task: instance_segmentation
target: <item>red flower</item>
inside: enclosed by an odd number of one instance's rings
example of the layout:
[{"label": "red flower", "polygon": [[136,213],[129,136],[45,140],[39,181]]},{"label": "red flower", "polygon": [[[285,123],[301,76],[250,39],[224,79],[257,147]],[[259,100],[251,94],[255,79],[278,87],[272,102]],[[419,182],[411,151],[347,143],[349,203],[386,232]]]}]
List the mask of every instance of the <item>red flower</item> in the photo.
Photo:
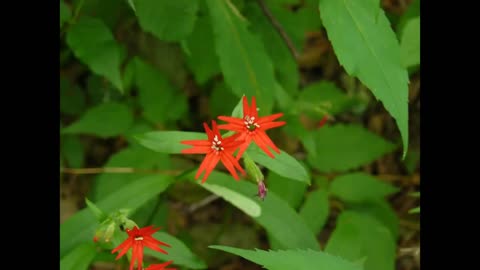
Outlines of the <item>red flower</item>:
[{"label": "red flower", "polygon": [[244,144],[242,144],[236,158],[238,161],[252,140],[270,157],[274,159],[274,155],[270,151],[268,147],[272,148],[275,152],[280,153],[280,151],[270,139],[265,131],[269,129],[282,126],[286,124],[284,121],[276,122],[273,121],[280,117],[284,114],[283,113],[279,113],[263,117],[258,117],[255,97],[252,97],[252,104],[250,108],[248,105],[248,101],[245,95],[243,98],[243,118],[239,118],[226,116],[219,116],[218,119],[228,122],[228,124],[219,125],[218,128],[237,132],[240,135],[239,140],[245,140]]},{"label": "red flower", "polygon": [[167,261],[167,262],[160,264],[153,264],[146,268],[145,270],[177,270],[174,268],[164,268],[166,267],[172,263],[174,261]]},{"label": "red flower", "polygon": [[137,269],[140,270],[142,269],[143,255],[143,250],[144,246],[159,252],[166,254],[169,254],[158,246],[164,245],[162,246],[170,247],[170,245],[157,240],[152,237],[152,234],[159,230],[161,228],[153,228],[153,226],[149,226],[144,228],[139,229],[135,226],[132,230],[127,229],[128,238],[122,243],[111,251],[114,253],[120,251],[116,258],[117,260],[121,257],[132,247],[132,258],[130,264],[130,270],[133,270],[134,262],[137,261]]},{"label": "red flower", "polygon": [[201,164],[195,176],[196,180],[204,170],[205,172],[202,181],[203,184],[220,160],[236,180],[240,180],[235,170],[238,169],[243,175],[245,172],[233,155],[233,153],[243,142],[243,140],[237,140],[240,134],[236,134],[224,139],[222,137],[218,130],[216,122],[212,120],[212,131],[205,122],[203,123],[208,139],[206,140],[193,140],[181,141],[182,144],[192,145],[192,148],[182,150],[182,154],[206,154],[205,158]]}]

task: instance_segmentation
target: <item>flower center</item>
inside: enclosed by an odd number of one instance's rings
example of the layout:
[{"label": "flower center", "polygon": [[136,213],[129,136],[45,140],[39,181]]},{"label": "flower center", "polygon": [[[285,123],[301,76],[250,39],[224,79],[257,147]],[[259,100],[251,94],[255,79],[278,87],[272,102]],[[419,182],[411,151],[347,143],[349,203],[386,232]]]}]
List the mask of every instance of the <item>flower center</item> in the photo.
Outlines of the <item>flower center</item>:
[{"label": "flower center", "polygon": [[142,236],[138,236],[133,239],[136,241],[140,241],[144,239]]},{"label": "flower center", "polygon": [[221,145],[222,142],[219,140],[217,135],[215,135],[213,140],[212,142],[212,146],[210,147],[218,153],[219,151],[223,151],[224,149]]},{"label": "flower center", "polygon": [[260,125],[259,124],[255,122],[255,117],[251,117],[247,115],[247,116],[244,117],[244,122],[246,126],[246,128],[250,131],[254,131],[255,129],[260,127]]}]

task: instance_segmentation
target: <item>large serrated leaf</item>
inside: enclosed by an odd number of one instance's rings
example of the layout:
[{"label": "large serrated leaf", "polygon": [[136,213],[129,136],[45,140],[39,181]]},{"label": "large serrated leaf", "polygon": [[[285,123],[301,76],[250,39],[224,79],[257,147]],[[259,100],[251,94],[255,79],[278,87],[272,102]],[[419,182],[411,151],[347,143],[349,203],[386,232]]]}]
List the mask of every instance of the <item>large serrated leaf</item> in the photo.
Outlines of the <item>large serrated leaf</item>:
[{"label": "large serrated leaf", "polygon": [[108,102],[89,109],[80,119],[69,126],[62,129],[62,133],[69,134],[84,134],[95,135],[104,138],[116,136],[120,135],[130,127],[133,121],[133,116],[129,109],[126,105],[114,102]]},{"label": "large serrated leaf", "polygon": [[337,225],[330,238],[325,249],[325,251],[331,254],[340,256],[351,261],[355,261],[365,259],[364,266],[365,270],[395,270],[396,245],[393,237],[389,230],[379,222],[369,216],[352,211],[345,211],[340,214],[337,221]]},{"label": "large serrated leaf", "polygon": [[170,41],[179,41],[185,39],[192,31],[195,23],[197,10],[198,10],[199,1],[185,0],[166,1],[152,0],[135,0],[135,10],[139,20],[140,26],[147,32],[151,33],[161,40]]},{"label": "large serrated leaf", "polygon": [[408,148],[408,75],[406,70],[402,65],[400,55],[400,46],[385,14],[377,1],[339,0],[319,0],[320,13],[322,20],[339,61],[345,68],[348,74],[359,78],[384,105],[386,109],[395,119],[403,140],[404,157]]},{"label": "large serrated leaf", "polygon": [[[269,192],[264,201],[257,200],[262,212],[259,217],[251,216],[255,220],[265,228],[279,243],[284,248],[307,248],[319,250],[319,245],[316,239],[300,216],[283,200],[273,192]],[[239,181],[234,181],[230,175],[213,171],[206,183],[213,185],[220,186],[229,189],[246,197],[251,197],[253,200],[257,191],[257,186],[249,182],[243,180]],[[239,208],[247,214],[252,210],[250,209]],[[190,179],[194,179],[194,172],[186,176]],[[238,207],[243,205],[237,204],[234,206]],[[199,183],[200,187],[204,185]],[[222,195],[220,192],[216,195]]]},{"label": "large serrated leaf", "polygon": [[[128,208],[133,212],[150,199],[163,191],[173,182],[171,176],[157,175],[147,177],[141,178],[136,181],[105,197],[102,200],[95,203],[100,209],[107,213],[124,208]],[[65,221],[60,227],[60,256],[63,257],[76,246],[84,242],[92,241],[94,235],[95,229],[98,225],[98,221],[89,209],[84,208]]]},{"label": "large serrated leaf", "polygon": [[398,189],[390,184],[382,181],[368,174],[360,172],[343,175],[336,177],[332,183],[331,183],[329,191],[331,195],[338,197],[345,202],[354,203],[370,202],[382,199],[398,191]]},{"label": "large serrated leaf", "polygon": [[85,270],[89,269],[89,265],[94,258],[97,253],[97,251],[92,241],[91,243],[84,243],[78,246],[60,260],[60,270]]},{"label": "large serrated leaf", "polygon": [[117,43],[107,26],[100,20],[96,18],[86,17],[82,17],[79,21],[70,28],[67,35],[67,43],[78,58],[87,65],[95,73],[101,76],[105,76],[118,89],[123,93],[123,87],[120,72],[120,66],[124,58],[123,48]]},{"label": "large serrated leaf", "polygon": [[328,191],[321,189],[312,192],[307,195],[306,199],[299,212],[300,215],[304,220],[314,234],[318,234],[326,222],[328,218],[329,214],[329,210]]},{"label": "large serrated leaf", "polygon": [[360,265],[350,262],[344,259],[321,251],[305,250],[288,250],[268,251],[256,249],[254,250],[248,250],[224,246],[213,245],[208,247],[231,253],[256,263],[270,270],[288,270],[292,269],[299,270],[325,269],[332,270],[360,270],[363,268]]},{"label": "large serrated leaf", "polygon": [[263,114],[269,114],[273,106],[273,96],[275,84],[274,72],[272,63],[265,51],[261,42],[247,30],[247,23],[232,4],[228,4],[227,1],[207,0],[207,5],[210,13],[211,23],[214,31],[215,45],[215,49],[220,61],[220,65],[226,82],[232,89],[233,93],[240,97],[244,94],[248,97],[256,96],[258,106]]},{"label": "large serrated leaf", "polygon": [[[314,167],[324,172],[343,171],[356,168],[369,163],[389,152],[393,151],[396,147],[395,145],[372,133],[358,125],[352,124],[347,125],[340,124],[332,126],[326,126],[318,130],[312,132],[316,149],[306,149],[309,153],[307,157],[308,162]],[[315,150],[315,155],[309,154]]]}]

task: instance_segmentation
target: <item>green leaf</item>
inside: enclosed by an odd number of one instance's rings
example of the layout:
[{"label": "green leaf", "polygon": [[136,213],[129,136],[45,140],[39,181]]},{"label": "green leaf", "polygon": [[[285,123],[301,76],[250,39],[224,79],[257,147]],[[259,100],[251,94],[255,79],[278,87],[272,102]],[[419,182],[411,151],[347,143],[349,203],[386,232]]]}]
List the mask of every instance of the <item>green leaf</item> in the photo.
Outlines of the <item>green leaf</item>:
[{"label": "green leaf", "polygon": [[68,79],[61,77],[60,80],[60,110],[62,113],[74,116],[81,114],[85,109],[85,95],[77,85],[72,85]]},{"label": "green leaf", "polygon": [[361,270],[362,267],[339,257],[331,255],[325,252],[309,250],[290,250],[266,251],[258,249],[252,250],[248,250],[224,246],[213,245],[208,247],[215,249],[231,253],[244,258],[262,266],[270,270],[282,270],[286,269],[305,270],[319,269],[340,270]]},{"label": "green leaf", "polygon": [[351,261],[355,261],[365,259],[364,266],[366,270],[395,270],[396,246],[395,241],[387,228],[374,219],[366,215],[357,213],[352,211],[345,211],[340,214],[337,221],[337,225],[330,238],[325,249],[326,252],[335,255],[340,256]]},{"label": "green leaf", "polygon": [[388,183],[386,183],[368,174],[360,172],[343,175],[336,177],[330,186],[329,193],[335,196],[346,202],[353,203],[369,202],[383,199],[387,196],[392,194],[398,192],[398,188],[395,187]]},{"label": "green leaf", "polygon": [[299,212],[300,215],[311,230],[313,234],[318,234],[321,230],[325,224],[328,218],[329,214],[329,209],[328,192],[322,189],[320,189],[312,192],[307,195],[306,199]]},{"label": "green leaf", "polygon": [[[394,150],[396,146],[389,142],[358,125],[354,124],[345,125],[341,124],[331,126],[325,126],[321,129],[317,130],[311,132],[314,138],[316,149],[306,149],[309,153],[307,157],[308,162],[314,167],[324,172],[343,171],[356,168],[369,163]],[[315,150],[315,155],[309,155]]]},{"label": "green leaf", "polygon": [[64,23],[70,20],[71,16],[71,11],[69,7],[65,4],[63,0],[60,0],[60,28],[62,27]]},{"label": "green leaf", "polygon": [[154,132],[149,132],[135,136],[135,138],[140,144],[149,149],[153,150],[157,152],[171,154],[179,154],[184,149],[190,148],[191,146],[179,143],[184,140],[206,140],[208,136],[204,133],[194,132],[172,131],[152,131]]},{"label": "green leaf", "polygon": [[336,115],[352,108],[356,104],[356,100],[348,96],[337,87],[333,82],[323,81],[311,84],[303,89],[299,96],[295,106],[296,111],[305,113],[312,117],[320,119],[328,113],[330,115]]},{"label": "green leaf", "polygon": [[289,179],[298,181],[310,184],[310,177],[304,166],[298,162],[295,158],[291,156],[287,153],[281,150],[281,154],[275,154],[275,158],[271,158],[256,145],[255,144],[251,144],[247,151],[248,155],[256,162],[281,176]]},{"label": "green leaf", "polygon": [[[127,208],[134,211],[150,199],[156,196],[163,191],[173,182],[171,176],[158,175],[154,175],[138,179],[138,180],[127,185],[96,202],[96,205],[105,212],[109,213],[123,208]],[[63,239],[60,243],[60,257],[64,256],[78,245],[87,242],[92,241],[98,222],[95,217],[89,209],[85,208],[76,213],[64,222],[60,227],[60,239]]]},{"label": "green leaf", "polygon": [[[264,201],[259,200],[258,204],[262,210],[260,216],[251,216],[260,224],[285,248],[307,248],[319,250],[319,245],[314,235],[310,231],[308,227],[300,216],[283,200],[273,192],[269,192]],[[206,184],[220,186],[229,189],[246,197],[254,197],[257,192],[257,186],[249,182],[243,180],[239,181],[234,181],[230,175],[213,171],[205,184],[198,184],[204,188]],[[239,209],[248,214],[252,209]],[[194,173],[191,173],[187,178],[194,180]],[[240,204],[238,203],[233,205],[239,207]]]},{"label": "green leaf", "polygon": [[375,219],[389,229],[394,239],[398,239],[399,233],[399,219],[394,209],[390,205],[386,200],[379,200],[366,203],[348,205],[348,209],[367,215]]},{"label": "green leaf", "polygon": [[208,268],[204,261],[194,254],[192,252],[183,242],[167,233],[159,231],[161,232],[156,232],[153,237],[172,246],[164,249],[168,252],[168,255],[148,249],[145,249],[145,254],[152,256],[159,259],[163,261],[173,260],[175,265],[183,266],[189,269],[203,269]]},{"label": "green leaf", "polygon": [[408,21],[405,26],[403,32],[401,40],[401,51],[402,63],[404,67],[411,67],[416,66],[420,64],[420,17],[416,17]]},{"label": "green leaf", "polygon": [[88,208],[91,212],[92,212],[99,222],[102,222],[106,217],[107,219],[107,214],[106,214],[100,209],[92,202],[86,198],[85,199],[86,204]]},{"label": "green leaf", "polygon": [[348,74],[356,77],[373,92],[376,97],[383,103],[386,109],[395,119],[403,140],[403,156],[407,154],[408,144],[408,75],[406,69],[402,66],[400,54],[400,47],[390,24],[377,0],[373,1],[341,0],[319,0],[319,6],[321,18],[339,61],[344,67]]},{"label": "green leaf", "polygon": [[[208,106],[210,110],[211,115],[212,119],[220,115],[231,115],[231,108],[236,108],[236,104],[240,104],[239,109],[242,109],[242,103],[240,98],[240,103],[237,103],[238,99],[235,95],[231,93],[223,81],[216,84],[210,96]],[[238,117],[243,118],[243,113],[239,116],[235,116]]]},{"label": "green leaf", "polygon": [[237,104],[234,108],[231,115],[232,117],[243,118],[243,96],[242,96]]},{"label": "green leaf", "polygon": [[135,5],[136,13],[139,19],[140,26],[147,32],[151,33],[159,39],[167,41],[179,41],[184,39],[192,32],[196,19],[196,15],[200,1],[182,0],[169,1],[147,0],[135,0]]},{"label": "green leaf", "polygon": [[61,151],[63,155],[67,162],[68,168],[79,168],[83,167],[84,161],[84,147],[78,137],[74,136],[63,136],[61,142]]},{"label": "green leaf", "polygon": [[227,1],[207,0],[207,3],[213,28],[215,43],[215,49],[220,61],[220,65],[226,82],[232,89],[233,93],[240,97],[245,94],[249,98],[256,96],[258,106],[263,114],[269,114],[273,106],[273,96],[275,84],[274,72],[272,63],[265,51],[261,42],[247,30],[247,22],[238,16],[238,12],[232,4],[228,6]]},{"label": "green leaf", "polygon": [[403,162],[409,174],[413,174],[417,168],[420,160],[420,152],[416,150],[410,150],[407,155]]},{"label": "green leaf", "polygon": [[214,39],[212,27],[208,16],[200,16],[195,24],[195,27],[192,33],[186,40],[190,54],[186,54],[186,61],[193,73],[197,82],[202,85],[215,75],[220,73],[220,68],[219,61],[214,49]]},{"label": "green leaf", "polygon": [[307,186],[306,184],[296,181],[292,181],[289,179],[281,176],[277,174],[272,171],[268,173],[267,181],[268,191],[272,191],[279,196],[284,200],[289,203],[292,208],[297,209],[301,202],[304,196]]},{"label": "green leaf", "polygon": [[133,117],[127,106],[116,102],[108,102],[89,109],[81,118],[69,126],[62,129],[62,133],[67,134],[84,134],[95,135],[104,138],[112,137],[120,135],[130,127],[133,121]]},{"label": "green leaf", "polygon": [[407,9],[402,15],[398,22],[397,27],[397,36],[400,37],[403,31],[405,25],[410,19],[421,16],[420,15],[420,0],[413,0],[409,5]]},{"label": "green leaf", "polygon": [[85,243],[81,244],[76,247],[69,253],[63,257],[60,261],[60,270],[85,270],[89,269],[89,266],[92,261],[97,253],[97,252],[95,247],[93,243]]},{"label": "green leaf", "polygon": [[125,56],[123,49],[116,41],[107,26],[99,19],[87,17],[82,17],[79,21],[70,28],[67,37],[67,43],[78,58],[84,63],[95,73],[101,76],[105,76],[116,88],[123,92],[122,82],[120,72],[120,66]]},{"label": "green leaf", "polygon": [[[174,88],[164,75],[152,66],[137,58],[135,62],[136,67],[135,78],[135,82],[139,89],[139,101],[143,108],[143,113],[145,118],[155,123],[162,123],[168,120],[178,120],[186,110],[187,105],[186,96],[181,92]],[[178,111],[178,107],[183,110]]]},{"label": "green leaf", "polygon": [[410,214],[420,213],[420,206],[419,206],[417,207],[416,207],[410,210],[409,211]]}]

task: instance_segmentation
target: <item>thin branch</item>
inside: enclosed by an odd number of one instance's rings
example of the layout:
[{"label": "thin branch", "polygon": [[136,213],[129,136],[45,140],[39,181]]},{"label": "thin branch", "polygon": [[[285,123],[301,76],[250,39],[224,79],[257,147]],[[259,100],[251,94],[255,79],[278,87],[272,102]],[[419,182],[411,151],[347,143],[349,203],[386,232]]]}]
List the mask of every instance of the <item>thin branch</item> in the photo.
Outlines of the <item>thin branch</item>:
[{"label": "thin branch", "polygon": [[156,174],[162,174],[171,175],[175,176],[183,172],[179,170],[163,170],[143,169],[123,167],[109,167],[111,168],[105,167],[107,168],[77,168],[79,169],[73,168],[60,168],[60,172],[66,174],[71,174],[78,175],[89,174],[112,173],[135,173]]},{"label": "thin branch", "polygon": [[266,5],[266,3],[262,0],[258,0],[258,4],[259,4],[265,16],[266,16],[273,26],[277,31],[286,44],[291,53],[295,60],[299,59],[299,54],[296,49],[291,40],[283,28],[273,15]]}]

